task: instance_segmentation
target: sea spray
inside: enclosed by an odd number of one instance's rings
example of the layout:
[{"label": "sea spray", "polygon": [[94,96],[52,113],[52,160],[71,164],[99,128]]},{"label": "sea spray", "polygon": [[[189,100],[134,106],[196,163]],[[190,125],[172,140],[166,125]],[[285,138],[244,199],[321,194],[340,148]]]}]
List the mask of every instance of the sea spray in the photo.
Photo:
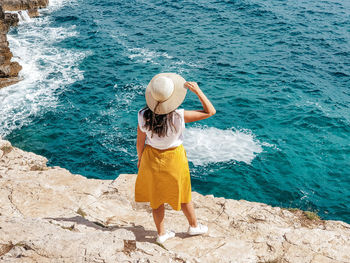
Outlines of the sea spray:
[{"label": "sea spray", "polygon": [[184,144],[189,160],[195,165],[205,165],[209,163],[233,161],[243,162],[249,164],[250,164],[257,154],[261,153],[263,150],[262,146],[259,140],[257,140],[251,132],[247,130],[228,129],[224,130],[213,127],[198,126],[186,129]]}]

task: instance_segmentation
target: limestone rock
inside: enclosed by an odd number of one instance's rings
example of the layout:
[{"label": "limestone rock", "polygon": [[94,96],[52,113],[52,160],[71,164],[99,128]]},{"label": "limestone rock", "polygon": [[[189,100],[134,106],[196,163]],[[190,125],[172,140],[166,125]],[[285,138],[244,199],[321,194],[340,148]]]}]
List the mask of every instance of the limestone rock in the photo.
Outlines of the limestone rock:
[{"label": "limestone rock", "polygon": [[40,15],[38,9],[36,8],[31,8],[33,9],[28,9],[28,13],[29,17],[33,18],[34,17],[38,17]]},{"label": "limestone rock", "polygon": [[0,78],[5,77],[17,77],[19,72],[22,68],[22,66],[17,62],[10,62],[9,64],[5,65],[1,65],[0,68]]},{"label": "limestone rock", "polygon": [[13,77],[9,78],[0,78],[0,88],[1,88],[12,85],[22,80],[24,78],[18,77]]},{"label": "limestone rock", "polygon": [[47,6],[48,4],[48,0],[1,0],[1,4],[4,10],[11,11],[25,10],[32,9],[43,8]]},{"label": "limestone rock", "polygon": [[2,149],[2,150],[6,148],[11,148],[12,146],[10,142],[2,139],[1,137],[0,139],[0,149]]},{"label": "limestone rock", "polygon": [[186,234],[188,224],[182,212],[172,210],[167,206],[165,220],[166,229],[173,229],[176,233],[175,238],[169,240],[162,246],[155,243],[156,231],[152,217],[152,212],[147,203],[134,203],[134,186],[136,175],[120,175],[116,180],[106,180],[88,179],[82,176],[72,174],[64,168],[46,166],[47,158],[24,151],[12,146],[8,141],[0,139],[0,189],[0,262],[245,262],[304,262],[310,263],[335,262],[350,262],[350,225],[339,221],[308,220],[301,211],[290,211],[260,203],[217,198],[211,195],[206,196],[193,192],[193,201],[199,221],[209,226],[208,234],[201,236],[190,236]]},{"label": "limestone rock", "polygon": [[4,13],[2,8],[0,5],[0,88],[15,83],[17,79],[18,73],[22,68],[17,62],[11,62],[12,54],[8,46],[9,46],[6,35],[8,31],[10,26],[18,25],[17,24],[19,20],[17,14]]},{"label": "limestone rock", "polygon": [[13,13],[5,13],[4,19],[5,23],[9,24],[9,26],[14,26],[18,25],[19,19],[17,14]]}]

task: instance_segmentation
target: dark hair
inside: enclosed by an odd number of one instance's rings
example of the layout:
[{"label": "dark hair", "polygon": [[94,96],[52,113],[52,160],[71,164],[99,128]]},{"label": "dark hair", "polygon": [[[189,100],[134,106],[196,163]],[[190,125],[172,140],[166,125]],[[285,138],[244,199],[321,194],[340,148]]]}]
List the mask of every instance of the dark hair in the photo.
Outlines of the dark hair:
[{"label": "dark hair", "polygon": [[180,116],[175,110],[167,114],[156,114],[152,111],[150,109],[147,105],[142,111],[144,111],[143,117],[145,122],[145,123],[144,127],[152,132],[150,137],[153,137],[153,133],[155,133],[160,137],[164,137],[168,134],[167,133],[170,126],[171,131],[176,131],[176,128],[174,122],[174,117],[180,117]]}]

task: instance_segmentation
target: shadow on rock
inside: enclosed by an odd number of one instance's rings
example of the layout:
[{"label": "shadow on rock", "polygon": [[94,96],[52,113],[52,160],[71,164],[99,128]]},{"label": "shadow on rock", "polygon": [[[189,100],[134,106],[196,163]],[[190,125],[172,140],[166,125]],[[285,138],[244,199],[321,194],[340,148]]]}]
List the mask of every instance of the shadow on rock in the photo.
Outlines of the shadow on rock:
[{"label": "shadow on rock", "polygon": [[152,230],[146,230],[143,226],[139,225],[131,224],[131,226],[113,225],[111,225],[107,226],[100,222],[96,221],[91,221],[81,216],[77,216],[73,217],[67,218],[62,217],[52,218],[43,218],[49,220],[54,220],[58,222],[72,222],[77,224],[96,229],[102,231],[114,231],[120,229],[124,229],[132,232],[135,236],[136,241],[141,242],[147,242],[154,243],[156,244],[155,240],[156,238],[157,232]]}]

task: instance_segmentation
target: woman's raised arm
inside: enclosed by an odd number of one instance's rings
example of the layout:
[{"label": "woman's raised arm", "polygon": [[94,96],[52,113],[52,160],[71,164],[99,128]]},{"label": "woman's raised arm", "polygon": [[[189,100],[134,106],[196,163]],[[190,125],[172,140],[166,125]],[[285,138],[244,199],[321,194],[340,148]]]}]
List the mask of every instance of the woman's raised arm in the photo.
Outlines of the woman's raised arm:
[{"label": "woman's raised arm", "polygon": [[186,82],[184,85],[191,91],[195,93],[198,97],[203,107],[203,110],[185,110],[184,113],[184,117],[185,123],[187,123],[205,119],[215,114],[216,112],[215,108],[209,100],[201,90],[196,82]]}]

